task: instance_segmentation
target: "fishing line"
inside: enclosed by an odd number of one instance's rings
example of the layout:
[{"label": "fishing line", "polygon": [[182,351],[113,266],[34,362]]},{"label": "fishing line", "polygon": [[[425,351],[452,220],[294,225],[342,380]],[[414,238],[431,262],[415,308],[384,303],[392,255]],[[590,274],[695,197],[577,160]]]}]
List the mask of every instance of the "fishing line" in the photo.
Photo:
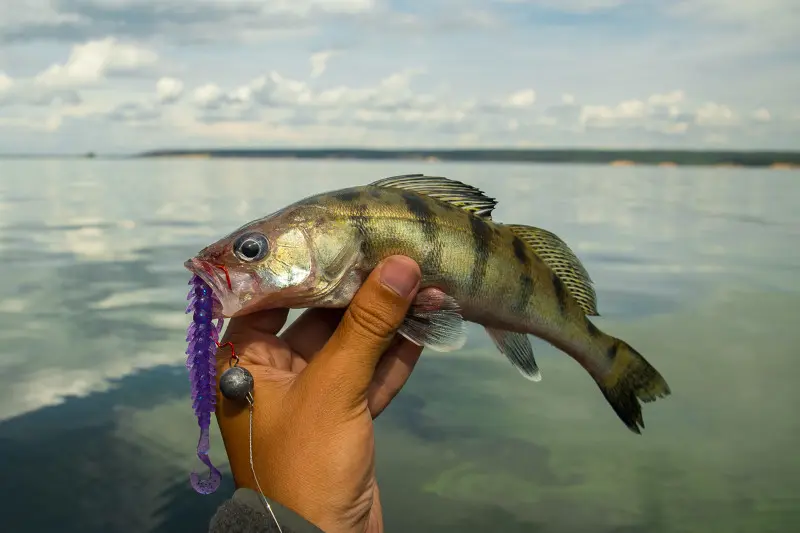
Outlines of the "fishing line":
[{"label": "fishing line", "polygon": [[248,435],[249,461],[250,469],[257,487],[260,500],[272,518],[279,532],[282,533],[282,528],[269,502],[266,498],[260,485],[254,464],[253,441],[254,399],[253,393],[254,387],[254,380],[252,374],[245,368],[238,366],[239,358],[236,354],[232,342],[223,344],[217,343],[218,347],[231,346],[231,356],[228,369],[220,377],[220,390],[225,398],[241,403],[245,401],[248,405],[248,416],[249,420]]},{"label": "fishing line", "polygon": [[279,532],[279,533],[283,533],[279,522],[272,509],[270,504],[264,495],[255,471],[253,455],[253,441],[252,437],[253,433],[253,414],[254,410],[252,402],[249,406],[249,461],[252,475],[253,475],[258,491],[261,500],[267,510],[271,516]]}]

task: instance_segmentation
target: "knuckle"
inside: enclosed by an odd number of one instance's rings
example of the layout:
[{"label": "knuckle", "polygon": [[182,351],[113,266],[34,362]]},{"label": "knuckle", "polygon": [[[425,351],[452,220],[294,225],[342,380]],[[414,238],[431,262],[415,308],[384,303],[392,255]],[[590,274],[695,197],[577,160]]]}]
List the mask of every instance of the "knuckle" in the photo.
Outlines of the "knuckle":
[{"label": "knuckle", "polygon": [[397,329],[398,325],[393,322],[391,314],[384,309],[380,307],[373,309],[367,309],[355,303],[347,308],[346,316],[349,318],[348,322],[360,333],[369,336],[383,338],[393,335]]}]

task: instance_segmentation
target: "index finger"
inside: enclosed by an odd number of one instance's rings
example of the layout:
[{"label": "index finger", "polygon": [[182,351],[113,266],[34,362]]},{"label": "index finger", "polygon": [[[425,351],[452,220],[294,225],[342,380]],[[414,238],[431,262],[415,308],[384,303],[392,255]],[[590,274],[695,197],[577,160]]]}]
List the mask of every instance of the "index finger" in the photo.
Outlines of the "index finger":
[{"label": "index finger", "polygon": [[243,353],[249,345],[258,342],[269,343],[277,339],[276,335],[285,324],[288,314],[288,308],[277,308],[257,312],[242,316],[231,318],[220,341],[216,354],[217,362],[229,359],[232,354],[231,349],[237,354]]},{"label": "index finger", "polygon": [[344,309],[313,308],[305,311],[280,335],[281,339],[285,342],[307,362],[322,348],[336,329],[344,313]]},{"label": "index finger", "polygon": [[224,342],[232,341],[231,338],[250,338],[260,336],[270,335],[274,336],[281,330],[287,319],[289,310],[286,308],[276,308],[256,312],[241,316],[231,318],[229,322],[223,337]]}]

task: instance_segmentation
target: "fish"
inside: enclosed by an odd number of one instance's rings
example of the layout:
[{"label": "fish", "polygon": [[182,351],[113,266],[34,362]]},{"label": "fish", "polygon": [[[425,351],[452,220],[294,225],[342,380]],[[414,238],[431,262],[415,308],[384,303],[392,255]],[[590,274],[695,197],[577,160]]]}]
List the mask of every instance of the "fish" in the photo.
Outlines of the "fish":
[{"label": "fish", "polygon": [[501,223],[492,218],[498,201],[476,187],[446,177],[412,174],[382,178],[369,184],[313,195],[251,222],[201,250],[183,265],[209,285],[217,299],[214,314],[230,318],[272,308],[346,308],[370,272],[386,257],[402,254],[418,262],[422,274],[420,289],[398,333],[417,344],[443,353],[457,350],[467,342],[467,321],[482,325],[496,347],[526,379],[539,382],[542,376],[528,335],[542,339],[572,358],[589,373],[620,420],[637,435],[644,427],[641,402],[650,402],[672,394],[662,375],[634,347],[600,330],[588,317],[599,316],[593,282],[580,260],[562,239],[548,230],[526,225]]}]

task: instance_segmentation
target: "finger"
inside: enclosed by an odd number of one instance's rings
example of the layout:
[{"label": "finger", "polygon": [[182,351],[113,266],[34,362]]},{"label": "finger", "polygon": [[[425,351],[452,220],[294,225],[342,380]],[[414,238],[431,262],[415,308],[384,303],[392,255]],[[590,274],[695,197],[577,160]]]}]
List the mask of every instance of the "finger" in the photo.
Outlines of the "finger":
[{"label": "finger", "polygon": [[407,381],[421,355],[423,348],[403,337],[398,336],[396,341],[383,357],[378,364],[368,391],[367,398],[370,413],[374,419],[387,407]]},{"label": "finger", "polygon": [[421,277],[420,269],[413,260],[400,256],[392,256],[376,267],[356,294],[346,310],[340,323],[330,339],[309,364],[301,376],[324,388],[331,385],[337,388],[337,395],[343,394],[352,401],[361,401],[366,398],[368,388],[379,360],[391,343],[396,332],[403,320],[418,289]]},{"label": "finger", "polygon": [[280,338],[307,362],[323,347],[336,329],[344,313],[344,309],[336,309],[314,308],[306,311],[291,324]]},{"label": "finger", "polygon": [[282,366],[279,362],[265,360],[261,361],[258,355],[266,350],[253,349],[253,346],[265,345],[268,353],[271,346],[278,344],[275,335],[285,324],[288,314],[288,309],[281,308],[267,310],[232,318],[227,327],[217,351],[216,356],[219,361],[227,360],[231,357],[232,352],[240,356],[248,355],[261,364],[267,364],[273,366]]},{"label": "finger", "polygon": [[246,338],[259,337],[267,335],[276,335],[286,322],[289,310],[285,308],[279,308],[275,309],[270,309],[232,318],[229,323],[224,336],[226,342],[233,338]]}]

